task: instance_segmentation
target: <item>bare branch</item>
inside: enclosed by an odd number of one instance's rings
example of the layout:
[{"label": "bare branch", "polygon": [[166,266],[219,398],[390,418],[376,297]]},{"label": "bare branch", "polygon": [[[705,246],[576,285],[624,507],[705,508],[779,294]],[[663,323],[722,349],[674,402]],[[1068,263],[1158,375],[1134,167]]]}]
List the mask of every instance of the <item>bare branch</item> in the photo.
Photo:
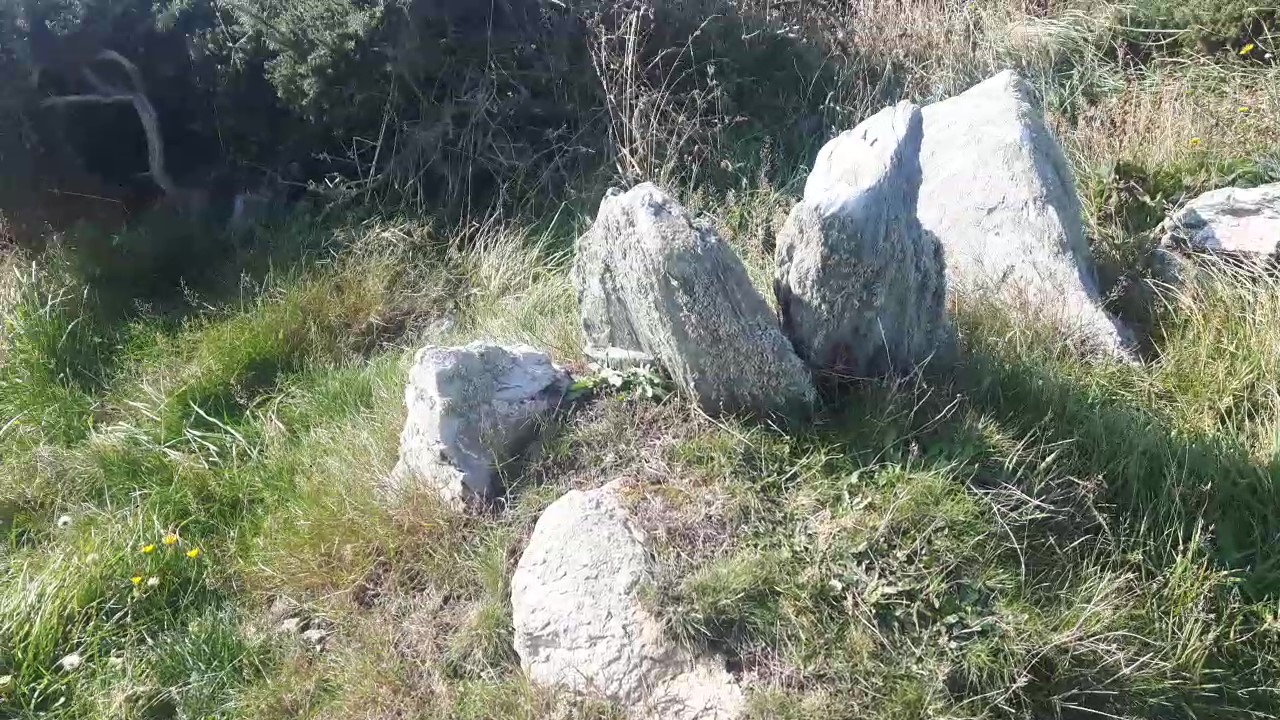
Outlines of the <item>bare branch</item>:
[{"label": "bare branch", "polygon": [[42,106],[57,106],[70,104],[132,102],[142,124],[148,145],[149,175],[166,195],[174,195],[179,191],[165,165],[163,139],[160,130],[158,115],[154,107],[146,95],[141,73],[133,63],[113,50],[103,50],[98,56],[99,60],[114,62],[123,68],[133,86],[132,90],[116,88],[103,80],[89,67],[82,68],[82,73],[89,84],[101,93],[50,97],[41,102]]},{"label": "bare branch", "polygon": [[150,173],[154,182],[167,194],[174,194],[178,188],[168,173],[165,165],[163,141],[159,126],[158,115],[146,95],[141,93],[137,93],[132,96],[134,106],[144,127],[148,143]]},{"label": "bare branch", "polygon": [[98,59],[112,61],[122,66],[128,76],[133,86],[133,92],[140,94],[146,94],[145,86],[140,72],[136,65],[115,51],[107,49],[98,54]]},{"label": "bare branch", "polygon": [[112,95],[131,94],[113,87],[99,78],[97,74],[89,67],[84,67],[81,71],[87,82],[92,86],[100,93],[106,95]]},{"label": "bare branch", "polygon": [[50,97],[41,101],[41,105],[46,107],[73,104],[106,104],[122,102],[132,102],[134,98],[130,95],[98,95],[75,95]]}]

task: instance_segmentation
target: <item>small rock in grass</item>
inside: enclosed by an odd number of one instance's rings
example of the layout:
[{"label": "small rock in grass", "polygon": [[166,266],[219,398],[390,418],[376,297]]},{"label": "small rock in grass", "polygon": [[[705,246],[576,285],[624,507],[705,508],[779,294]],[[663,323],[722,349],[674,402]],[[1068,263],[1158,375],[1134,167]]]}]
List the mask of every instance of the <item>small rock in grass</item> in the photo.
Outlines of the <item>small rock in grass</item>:
[{"label": "small rock in grass", "polygon": [[331,632],[321,628],[312,628],[300,634],[301,640],[313,648],[319,650],[323,648]]},{"label": "small rock in grass", "polygon": [[422,483],[436,491],[447,504],[458,506],[471,499],[491,499],[500,492],[498,469],[518,456],[537,438],[539,427],[559,405],[572,382],[567,372],[553,364],[547,355],[529,346],[503,346],[479,341],[463,347],[426,346],[416,354],[405,393],[407,416],[401,436],[400,458],[391,478],[392,489],[401,493]]},{"label": "small rock in grass", "polygon": [[618,497],[619,482],[589,492],[571,491],[549,506],[539,519],[512,579],[512,603],[516,650],[529,677],[538,684],[566,689],[581,696],[601,697],[625,709],[633,717],[654,720],[729,720],[742,714],[745,696],[720,657],[696,655],[665,636],[661,622],[643,607],[638,594],[651,577],[653,569],[644,534],[632,520]]},{"label": "small rock in grass", "polygon": [[1158,268],[1164,280],[1177,284],[1180,274],[1180,261],[1187,256],[1207,255],[1224,260],[1246,269],[1261,270],[1275,267],[1280,261],[1280,182],[1253,188],[1223,188],[1203,194],[1192,200],[1167,219],[1162,227],[1163,236],[1158,252]]}]

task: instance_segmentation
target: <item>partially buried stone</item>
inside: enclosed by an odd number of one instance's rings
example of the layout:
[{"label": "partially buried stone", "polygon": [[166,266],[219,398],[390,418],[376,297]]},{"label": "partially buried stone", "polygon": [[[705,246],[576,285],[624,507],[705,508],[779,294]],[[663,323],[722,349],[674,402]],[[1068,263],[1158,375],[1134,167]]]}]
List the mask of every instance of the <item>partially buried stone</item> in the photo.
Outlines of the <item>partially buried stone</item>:
[{"label": "partially buried stone", "polygon": [[1162,227],[1163,235],[1158,251],[1158,267],[1165,280],[1176,284],[1181,277],[1182,261],[1190,257],[1205,255],[1229,262],[1246,269],[1259,270],[1276,267],[1280,260],[1280,183],[1250,188],[1229,187],[1208,192],[1192,200],[1166,220]]},{"label": "partially buried stone", "polygon": [[518,456],[536,439],[541,425],[562,400],[571,382],[569,375],[553,364],[548,356],[527,345],[507,347],[482,342],[460,347],[425,347],[416,354],[405,393],[407,416],[401,436],[400,459],[392,475],[392,489],[400,493],[422,485],[437,491],[446,502],[455,505],[472,498],[492,498],[500,491],[498,469]]},{"label": "partially buried stone", "polygon": [[629,359],[650,357],[666,370],[678,387],[710,412],[803,413],[816,398],[810,375],[782,333],[768,304],[754,287],[739,257],[709,228],[696,225],[677,202],[654,184],[644,183],[627,192],[611,191],[603,200],[593,226],[578,241],[573,275],[588,354]]},{"label": "partially buried stone", "polygon": [[696,655],[665,636],[661,622],[642,606],[639,593],[652,576],[652,565],[645,535],[634,523],[620,500],[621,482],[587,492],[571,491],[549,506],[538,521],[512,579],[512,603],[516,650],[526,674],[537,684],[565,689],[579,695],[605,698],[626,710],[631,717],[653,720],[730,720],[742,714],[744,694],[719,657]]}]

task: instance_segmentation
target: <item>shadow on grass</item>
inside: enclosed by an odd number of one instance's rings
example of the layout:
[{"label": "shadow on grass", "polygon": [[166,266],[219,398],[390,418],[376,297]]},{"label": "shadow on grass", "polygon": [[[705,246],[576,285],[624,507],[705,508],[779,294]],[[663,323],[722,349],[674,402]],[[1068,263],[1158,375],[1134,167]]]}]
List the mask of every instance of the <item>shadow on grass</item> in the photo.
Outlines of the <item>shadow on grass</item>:
[{"label": "shadow on grass", "polygon": [[[1214,632],[1239,638],[1236,642],[1209,641],[1198,663],[1178,657],[1162,688],[1124,679],[1113,660],[1093,657],[1087,642],[1057,658],[1050,653],[1029,670],[1035,682],[1024,691],[1032,706],[1044,709],[1067,702],[1076,709],[1063,717],[1138,708],[1177,707],[1211,717],[1243,717],[1280,707],[1280,695],[1250,689],[1276,686],[1259,618],[1251,619],[1245,605],[1273,603],[1280,594],[1280,466],[1259,462],[1223,438],[1180,433],[1145,408],[1082,385],[1033,362],[981,354],[969,358],[944,388],[916,396],[910,408],[896,407],[903,398],[874,398],[883,388],[854,391],[868,401],[864,408],[843,413],[835,427],[818,434],[823,442],[850,442],[852,453],[877,459],[967,476],[969,489],[995,503],[1014,503],[997,514],[1011,544],[999,553],[998,565],[1022,580],[1003,592],[1005,603],[1013,596],[1053,615],[1098,572],[1136,573],[1147,586],[1136,592],[1154,605],[1113,608],[1116,615],[1134,615],[1117,626],[1157,639],[1162,625],[1178,635],[1161,641],[1187,647],[1206,641],[1191,629],[1194,613],[1179,604],[1193,598],[1223,626]],[[959,567],[947,602],[971,610],[998,602],[969,574],[979,569]],[[963,698],[993,689],[959,672],[947,680],[951,690]],[[1194,581],[1181,576],[1201,556],[1206,564]],[[1204,675],[1181,690],[1177,685],[1196,673]],[[1124,701],[1106,698],[1113,693],[1132,696]],[[1130,658],[1138,668],[1140,652]]]},{"label": "shadow on grass", "polygon": [[735,497],[736,536],[711,553],[676,544],[677,567],[663,568],[655,600],[674,635],[715,651],[788,693],[836,693],[841,707],[858,704],[868,717],[934,717],[964,708],[1031,716],[1268,717],[1278,706],[1276,666],[1263,612],[1280,594],[1277,574],[1277,470],[1218,438],[1183,435],[1143,407],[1055,372],[1051,364],[976,351],[959,368],[934,368],[929,379],[845,387],[807,430],[784,432],[752,422],[687,440],[677,458],[682,471],[659,481],[698,485],[705,474]]},{"label": "shadow on grass", "polygon": [[1181,435],[1146,409],[1096,393],[1031,365],[980,356],[963,369],[958,384],[973,408],[994,416],[1005,426],[1025,434],[1034,432],[1046,443],[1060,444],[1059,470],[1099,484],[1106,501],[1114,507],[1116,525],[1140,529],[1154,538],[1189,539],[1199,531],[1207,532],[1217,563],[1239,575],[1245,594],[1257,599],[1274,599],[1280,592],[1280,466],[1259,463],[1244,450],[1219,438]]},{"label": "shadow on grass", "polygon": [[[1261,601],[1280,597],[1280,462],[1263,463],[1223,438],[1181,434],[1148,409],[1088,388],[1033,363],[976,354],[963,363],[947,381],[915,391],[910,408],[888,409],[904,400],[884,385],[847,389],[842,410],[831,413],[814,437],[818,443],[847,443],[851,454],[883,460],[922,457],[938,463],[968,468],[976,485],[1025,485],[1024,473],[1007,464],[1008,448],[993,448],[978,421],[987,417],[1009,437],[1034,438],[1044,455],[1040,473],[1071,478],[1098,501],[1096,518],[1115,530],[1131,530],[1168,545],[1169,556],[1145,558],[1156,567],[1172,561],[1180,545],[1197,537],[1208,540],[1218,566],[1237,575],[1248,597]],[[1020,487],[1034,497],[1038,488]]]}]

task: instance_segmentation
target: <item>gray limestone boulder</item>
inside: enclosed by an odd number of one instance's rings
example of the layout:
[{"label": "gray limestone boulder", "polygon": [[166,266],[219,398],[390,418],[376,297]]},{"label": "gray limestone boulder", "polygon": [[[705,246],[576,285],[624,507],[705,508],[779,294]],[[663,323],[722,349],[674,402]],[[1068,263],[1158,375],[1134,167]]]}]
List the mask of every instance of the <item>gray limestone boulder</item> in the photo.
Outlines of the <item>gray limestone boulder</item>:
[{"label": "gray limestone boulder", "polygon": [[527,676],[539,685],[563,689],[581,696],[607,699],[634,717],[649,720],[729,720],[742,714],[744,699],[741,688],[725,668],[723,658],[698,656],[664,636],[661,622],[642,606],[639,593],[654,571],[645,535],[630,518],[619,497],[621,485],[617,482],[591,492],[571,491],[549,506],[538,520],[513,577],[511,586],[515,647]]},{"label": "gray limestone boulder", "polygon": [[800,356],[813,366],[844,376],[867,377],[909,372],[939,351],[951,348],[950,323],[947,316],[945,265],[941,244],[915,219],[921,176],[919,161],[923,127],[920,108],[907,102],[884,110],[824,145],[806,184],[804,197],[793,209],[778,238],[775,288],[783,327]]},{"label": "gray limestone boulder", "polygon": [[753,286],[739,257],[709,228],[696,225],[676,200],[654,185],[647,182],[624,193],[612,189],[602,201],[595,223],[578,241],[573,274],[588,354],[599,357],[620,351],[651,357],[669,373],[677,386],[710,412],[753,412],[762,414],[803,412],[816,398],[812,378],[780,329],[768,304]]},{"label": "gray limestone boulder", "polygon": [[1070,169],[1026,83],[1012,71],[1005,71],[957,96],[924,107],[920,163],[922,177],[917,214],[920,224],[943,244],[950,292],[996,297],[1012,312],[1049,323],[1060,330],[1065,341],[1093,351],[1126,358],[1132,341],[1128,331],[1102,308],[1100,294],[1083,227],[1082,212]]},{"label": "gray limestone boulder", "polygon": [[500,490],[498,468],[520,455],[535,439],[548,414],[558,406],[572,381],[567,373],[553,364],[548,356],[528,346],[507,347],[480,342],[461,347],[425,347],[416,354],[405,393],[407,416],[401,436],[400,459],[391,476],[392,489],[399,492],[423,486],[436,490],[447,503],[456,505],[473,498],[493,498]]},{"label": "gray limestone boulder", "polygon": [[1180,260],[1187,255],[1210,255],[1247,268],[1260,269],[1280,263],[1280,183],[1246,189],[1230,187],[1211,191],[1192,200],[1167,219],[1162,228],[1163,235],[1159,248],[1166,280],[1177,281]]}]

